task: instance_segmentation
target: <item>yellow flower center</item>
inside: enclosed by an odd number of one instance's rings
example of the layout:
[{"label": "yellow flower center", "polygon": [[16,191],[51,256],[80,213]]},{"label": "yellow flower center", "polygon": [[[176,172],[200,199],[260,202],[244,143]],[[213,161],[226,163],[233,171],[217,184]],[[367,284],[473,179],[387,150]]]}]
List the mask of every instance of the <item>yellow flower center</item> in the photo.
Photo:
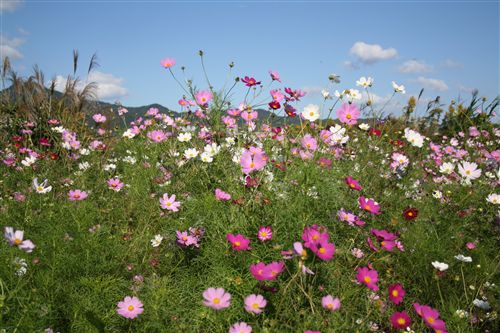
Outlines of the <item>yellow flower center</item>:
[{"label": "yellow flower center", "polygon": [[326,252],[326,249],[322,247],[319,249],[319,251],[322,255],[323,254]]},{"label": "yellow flower center", "polygon": [[133,305],[129,305],[128,308],[129,311],[133,311],[134,310],[134,306]]},{"label": "yellow flower center", "polygon": [[397,321],[398,324],[403,325],[406,323],[405,319],[403,318],[398,318]]},{"label": "yellow flower center", "polygon": [[214,298],[213,301],[214,304],[219,304],[220,303],[220,299],[218,298]]},{"label": "yellow flower center", "polygon": [[253,303],[252,306],[252,308],[257,309],[259,308],[259,304],[257,303]]},{"label": "yellow flower center", "polygon": [[428,320],[428,322],[432,324],[435,320],[433,317],[430,317],[426,320]]},{"label": "yellow flower center", "polygon": [[370,210],[370,207],[367,203],[364,207],[365,210]]},{"label": "yellow flower center", "polygon": [[38,186],[37,189],[38,192],[41,192],[45,189],[41,186]]},{"label": "yellow flower center", "polygon": [[14,241],[14,244],[17,245],[21,244],[22,242],[22,240],[18,238],[17,237]]},{"label": "yellow flower center", "polygon": [[328,309],[332,309],[333,308],[333,304],[331,303],[327,304],[326,306]]},{"label": "yellow flower center", "polygon": [[252,162],[250,165],[250,168],[254,168],[255,166],[256,165]]},{"label": "yellow flower center", "polygon": [[369,276],[365,276],[364,278],[364,282],[369,283],[371,282],[371,278]]},{"label": "yellow flower center", "polygon": [[312,110],[309,114],[311,117],[315,115],[315,114]]},{"label": "yellow flower center", "polygon": [[398,291],[397,290],[393,290],[392,293],[393,296],[396,297],[399,295]]},{"label": "yellow flower center", "polygon": [[167,206],[169,207],[173,204],[171,202],[167,202],[166,205]]},{"label": "yellow flower center", "polygon": [[347,114],[346,117],[347,119],[351,119],[352,118],[351,114]]},{"label": "yellow flower center", "polygon": [[236,247],[238,247],[242,244],[238,241],[237,241],[234,243]]}]

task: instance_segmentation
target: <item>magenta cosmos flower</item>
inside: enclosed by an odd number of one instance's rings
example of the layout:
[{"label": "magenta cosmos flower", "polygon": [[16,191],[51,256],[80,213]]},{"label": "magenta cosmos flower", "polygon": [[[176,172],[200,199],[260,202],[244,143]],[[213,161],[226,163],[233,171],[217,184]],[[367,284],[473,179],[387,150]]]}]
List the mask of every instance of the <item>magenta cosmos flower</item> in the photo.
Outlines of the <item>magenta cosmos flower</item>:
[{"label": "magenta cosmos flower", "polygon": [[196,93],[195,98],[198,105],[205,105],[209,103],[212,100],[213,96],[211,92],[209,91],[200,91]]},{"label": "magenta cosmos flower", "polygon": [[244,299],[245,309],[248,312],[259,314],[262,312],[264,307],[266,306],[267,302],[263,296],[259,295],[251,294]]},{"label": "magenta cosmos flower", "polygon": [[118,178],[112,178],[107,181],[108,188],[117,192],[121,190],[123,188],[124,184],[125,183],[121,182]]},{"label": "magenta cosmos flower", "polygon": [[215,191],[215,196],[217,200],[222,201],[227,201],[231,200],[231,195],[225,192],[218,188]]},{"label": "magenta cosmos flower", "polygon": [[173,194],[170,198],[166,192],[165,194],[163,194],[162,198],[159,199],[160,203],[162,209],[171,210],[169,211],[177,212],[179,209],[180,205],[181,205],[179,201],[175,201],[177,195]]},{"label": "magenta cosmos flower", "polygon": [[410,326],[411,322],[411,320],[407,313],[405,311],[401,312],[394,312],[390,317],[390,321],[393,327],[397,329],[406,329],[406,327]]},{"label": "magenta cosmos flower", "polygon": [[34,243],[30,240],[25,240],[23,239],[24,235],[24,231],[20,230],[14,230],[14,228],[10,227],[5,227],[4,232],[4,236],[11,246],[15,246],[24,251],[28,253],[31,253],[35,247]]},{"label": "magenta cosmos flower", "polygon": [[157,143],[165,141],[167,138],[167,137],[166,133],[160,130],[155,130],[147,133],[147,137],[152,141]]},{"label": "magenta cosmos flower", "polygon": [[169,68],[173,67],[176,63],[175,59],[171,58],[165,58],[160,61],[161,66],[165,68]]},{"label": "magenta cosmos flower", "polygon": [[252,331],[252,327],[246,323],[244,322],[239,322],[232,325],[229,330],[229,333],[251,333]]},{"label": "magenta cosmos flower", "polygon": [[377,286],[378,278],[378,274],[376,270],[371,270],[367,267],[361,267],[357,269],[357,273],[356,277],[359,282],[364,284],[370,289],[374,291],[378,291],[379,287]]},{"label": "magenta cosmos flower", "polygon": [[359,208],[364,210],[371,214],[377,215],[381,214],[380,207],[380,205],[376,202],[375,202],[373,198],[367,199],[363,196],[361,196],[358,200],[359,204]]},{"label": "magenta cosmos flower", "polygon": [[258,231],[258,239],[263,242],[271,240],[273,235],[273,231],[272,231],[271,227],[265,226],[261,226]]},{"label": "magenta cosmos flower", "polygon": [[123,301],[118,302],[118,304],[117,313],[123,317],[130,319],[132,319],[136,318],[139,314],[143,313],[143,303],[136,297],[134,297],[126,296]]},{"label": "magenta cosmos flower", "polygon": [[231,243],[233,250],[238,251],[248,250],[250,249],[249,244],[250,244],[250,240],[246,238],[242,235],[240,234],[234,235],[230,233],[226,235],[227,240]]},{"label": "magenta cosmos flower", "polygon": [[351,176],[347,176],[345,179],[346,184],[352,189],[358,191],[362,190],[362,188],[357,180],[356,180]]},{"label": "magenta cosmos flower", "polygon": [[268,280],[275,280],[281,273],[285,269],[285,264],[282,262],[273,262],[267,265],[262,262],[258,262],[260,263],[250,265],[250,271],[253,276],[259,281]]},{"label": "magenta cosmos flower", "polygon": [[349,125],[355,125],[360,115],[360,112],[358,108],[355,104],[351,104],[345,103],[338,109],[337,114],[337,116],[341,122],[346,124]]},{"label": "magenta cosmos flower", "polygon": [[334,298],[330,295],[327,295],[322,298],[322,304],[323,308],[329,311],[333,312],[339,309],[341,305],[340,299],[338,298]]},{"label": "magenta cosmos flower", "polygon": [[404,297],[406,293],[401,284],[394,284],[388,287],[389,294],[389,298],[394,304],[398,304],[402,302]]},{"label": "magenta cosmos flower", "polygon": [[242,155],[240,159],[240,164],[242,168],[243,173],[248,174],[256,170],[260,170],[264,168],[267,162],[267,156],[262,152],[257,152],[253,153],[253,152],[249,150],[245,150]]},{"label": "magenta cosmos flower", "polygon": [[319,258],[325,261],[328,261],[332,259],[334,255],[335,251],[335,247],[334,243],[329,242],[325,239],[321,239],[320,241],[313,246],[309,247]]},{"label": "magenta cosmos flower", "polygon": [[262,82],[258,82],[255,78],[246,76],[241,80],[247,87],[251,87],[259,84]]},{"label": "magenta cosmos flower", "polygon": [[220,310],[229,307],[230,303],[231,295],[222,288],[208,288],[203,292],[204,304],[206,306],[212,308],[216,310]]},{"label": "magenta cosmos flower", "polygon": [[71,201],[80,201],[86,199],[88,195],[85,191],[82,191],[78,189],[74,190],[70,190],[68,194],[68,199]]}]

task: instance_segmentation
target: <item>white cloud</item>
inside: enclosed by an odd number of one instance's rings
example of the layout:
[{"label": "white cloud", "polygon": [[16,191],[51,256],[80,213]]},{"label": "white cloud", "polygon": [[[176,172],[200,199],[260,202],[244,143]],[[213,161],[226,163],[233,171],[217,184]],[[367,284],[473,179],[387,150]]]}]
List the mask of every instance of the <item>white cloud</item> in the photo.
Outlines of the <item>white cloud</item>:
[{"label": "white cloud", "polygon": [[349,61],[344,61],[343,66],[351,70],[355,70],[359,69],[359,65],[353,62],[348,60]]},{"label": "white cloud", "polygon": [[384,49],[381,45],[375,44],[369,44],[362,42],[356,42],[350,50],[350,54],[354,55],[357,59],[363,63],[368,64],[374,63],[381,60],[391,59],[397,57],[398,54],[396,49],[392,48],[388,48]]},{"label": "white cloud", "polygon": [[444,91],[448,90],[448,87],[446,83],[442,80],[430,78],[426,78],[421,76],[414,81],[419,84],[425,88],[432,90],[440,91]]},{"label": "white cloud", "polygon": [[12,12],[16,10],[21,4],[24,1],[20,0],[1,0],[0,3],[0,12]]},{"label": "white cloud", "polygon": [[20,27],[18,27],[17,31],[21,34],[26,36],[30,34],[30,32]]},{"label": "white cloud", "polygon": [[[391,99],[392,95],[393,94],[389,94],[385,96],[380,96],[374,93],[370,93],[370,100],[372,101],[373,105],[382,105],[389,101]],[[368,94],[365,92],[363,92],[361,101],[362,103],[366,103],[368,100]]]},{"label": "white cloud", "polygon": [[[128,95],[128,90],[123,86],[124,79],[115,77],[111,74],[94,71],[89,76],[86,82],[93,82],[97,84],[97,95],[98,99],[103,100],[108,100],[121,97],[124,97]],[[59,74],[56,78],[56,90],[60,91],[64,91],[66,85],[67,79]],[[85,83],[80,81],[76,88],[81,90]]]},{"label": "white cloud", "polygon": [[416,73],[429,72],[432,70],[432,66],[429,65],[422,61],[418,61],[418,60],[413,59],[405,62],[399,67],[399,71],[402,73]]},{"label": "white cloud", "polygon": [[321,91],[326,88],[318,86],[306,86],[302,88],[300,88],[304,91],[309,95],[314,94],[321,94]]},{"label": "white cloud", "polygon": [[18,38],[10,38],[2,34],[1,36],[0,34],[0,58],[3,59],[3,58],[8,57],[11,59],[21,59],[25,56],[20,52],[19,48],[25,41],[24,39]]},{"label": "white cloud", "polygon": [[457,61],[450,59],[446,59],[442,64],[443,67],[450,68],[463,68],[463,64]]}]

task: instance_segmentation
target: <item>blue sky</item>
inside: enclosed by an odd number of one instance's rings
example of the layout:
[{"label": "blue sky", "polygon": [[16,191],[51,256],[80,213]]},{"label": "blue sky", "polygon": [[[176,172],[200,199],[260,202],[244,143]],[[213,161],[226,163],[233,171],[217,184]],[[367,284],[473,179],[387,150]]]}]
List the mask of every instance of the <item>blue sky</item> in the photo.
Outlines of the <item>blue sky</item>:
[{"label": "blue sky", "polygon": [[[329,90],[355,88],[355,82],[362,76],[372,76],[375,80],[373,91],[382,103],[392,92],[391,81],[406,85],[407,94],[398,98],[402,102],[425,87],[424,98],[429,99],[439,95],[445,103],[456,97],[469,98],[471,89],[478,88],[481,94],[490,98],[499,94],[499,5],[498,1],[442,2],[367,1],[359,2],[311,1],[46,1],[1,1],[1,54],[10,56],[15,68],[25,76],[34,64],[38,64],[49,78],[57,75],[66,76],[72,72],[72,50],[78,48],[82,62],[80,74],[83,78],[88,61],[95,51],[98,55],[100,66],[92,79],[99,83],[101,99],[109,101],[120,100],[124,105],[137,106],[156,102],[175,109],[182,92],[159,63],[162,58],[173,57],[178,61],[174,69],[180,76],[180,66],[187,66],[188,78],[193,78],[199,88],[206,88],[197,50],[204,50],[207,70],[213,85],[217,88],[223,85],[230,61],[235,61],[234,76],[250,75],[267,83],[269,68],[279,71],[285,86],[306,89],[309,93],[299,107],[309,103],[321,103],[320,90],[327,86],[329,73],[340,74],[342,82]],[[390,111],[398,109],[395,103]]]}]

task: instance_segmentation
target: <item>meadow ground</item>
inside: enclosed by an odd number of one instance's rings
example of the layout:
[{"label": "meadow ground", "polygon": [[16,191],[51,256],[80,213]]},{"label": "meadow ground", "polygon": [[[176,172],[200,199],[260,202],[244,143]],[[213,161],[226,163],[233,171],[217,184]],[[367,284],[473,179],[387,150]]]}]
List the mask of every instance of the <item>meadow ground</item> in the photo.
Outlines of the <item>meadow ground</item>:
[{"label": "meadow ground", "polygon": [[[499,220],[499,130],[491,123],[479,128],[468,124],[461,130],[422,132],[414,121],[362,121],[354,92],[344,91],[333,109],[340,121],[339,125],[319,120],[319,107],[310,105],[299,111],[292,108],[302,95],[299,90],[271,91],[269,108],[302,118],[301,125],[270,126],[253,111],[250,100],[246,105],[226,107],[219,94],[187,88],[193,99],[181,101],[191,111],[176,119],[152,109],[125,128],[105,128],[111,116],[95,115],[85,131],[69,118],[52,113],[43,120],[18,119],[16,131],[1,143],[0,224],[5,230],[5,240],[0,243],[0,328],[5,332],[336,332],[498,332]],[[259,85],[251,77],[239,82],[250,90]]]}]

